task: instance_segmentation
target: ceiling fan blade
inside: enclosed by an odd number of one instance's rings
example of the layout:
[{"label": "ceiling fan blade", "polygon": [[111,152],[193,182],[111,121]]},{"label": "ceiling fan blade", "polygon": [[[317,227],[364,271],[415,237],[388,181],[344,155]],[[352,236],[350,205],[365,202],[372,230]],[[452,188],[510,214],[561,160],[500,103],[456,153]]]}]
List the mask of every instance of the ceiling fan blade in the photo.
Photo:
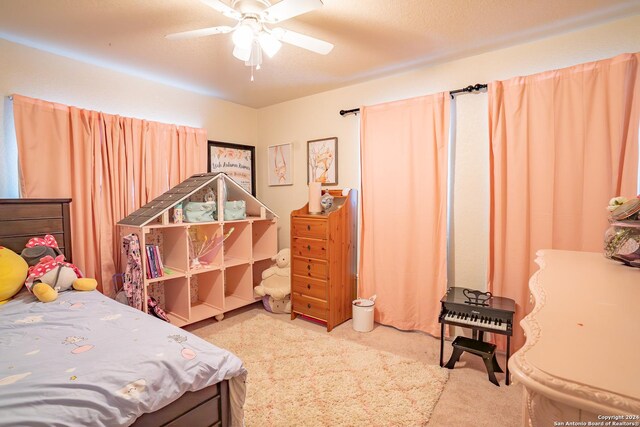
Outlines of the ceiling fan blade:
[{"label": "ceiling fan blade", "polygon": [[267,22],[272,23],[277,23],[308,12],[324,6],[322,0],[283,0],[266,9],[262,15]]},{"label": "ceiling fan blade", "polygon": [[326,55],[333,49],[334,45],[328,42],[309,36],[303,34],[280,28],[276,28],[272,30],[272,35],[277,39],[290,44],[321,54]]},{"label": "ceiling fan blade", "polygon": [[233,29],[233,27],[225,26],[219,26],[215,27],[212,27],[194,30],[176,33],[170,34],[164,37],[173,40],[194,38],[207,36],[217,34],[222,34],[231,32]]},{"label": "ceiling fan blade", "polygon": [[242,16],[241,14],[228,5],[219,0],[199,0],[205,4],[226,16],[238,20],[240,20]]}]

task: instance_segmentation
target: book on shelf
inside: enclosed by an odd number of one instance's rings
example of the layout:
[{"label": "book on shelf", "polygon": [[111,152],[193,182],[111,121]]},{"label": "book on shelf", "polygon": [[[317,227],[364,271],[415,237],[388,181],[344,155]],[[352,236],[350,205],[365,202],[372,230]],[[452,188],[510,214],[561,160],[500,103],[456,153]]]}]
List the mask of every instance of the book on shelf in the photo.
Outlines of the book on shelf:
[{"label": "book on shelf", "polygon": [[158,246],[154,245],[146,245],[145,251],[146,253],[147,278],[149,279],[156,278],[164,276],[163,270],[161,267],[162,263]]},{"label": "book on shelf", "polygon": [[143,261],[145,265],[145,275],[146,279],[150,279],[151,277],[150,267],[149,263],[148,254],[145,246],[144,251],[141,255]]},{"label": "book on shelf", "polygon": [[154,250],[156,255],[157,266],[161,276],[164,276],[164,267],[161,256],[160,255],[159,247],[158,246],[154,246]]},{"label": "book on shelf", "polygon": [[149,247],[145,246],[144,251],[144,255],[146,266],[146,275],[147,279],[149,279],[153,278],[153,273],[151,267],[150,258],[148,248]]},{"label": "book on shelf", "polygon": [[162,270],[160,267],[160,260],[159,249],[156,245],[152,247],[152,252],[154,260],[155,266],[158,276],[159,277],[163,276],[164,275]]},{"label": "book on shelf", "polygon": [[147,265],[149,273],[150,278],[154,278],[158,277],[157,274],[151,253],[151,245],[147,245],[145,249],[146,249]]}]

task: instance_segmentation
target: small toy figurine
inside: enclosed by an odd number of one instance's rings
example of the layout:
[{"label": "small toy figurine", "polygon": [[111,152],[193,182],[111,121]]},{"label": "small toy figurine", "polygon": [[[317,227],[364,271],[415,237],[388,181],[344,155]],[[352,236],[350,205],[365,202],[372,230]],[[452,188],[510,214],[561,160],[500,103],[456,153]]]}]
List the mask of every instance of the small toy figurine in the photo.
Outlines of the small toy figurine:
[{"label": "small toy figurine", "polygon": [[331,194],[327,193],[322,196],[322,197],[320,202],[324,212],[330,210],[333,205],[334,198]]},{"label": "small toy figurine", "polygon": [[182,203],[179,203],[174,206],[173,215],[173,222],[177,224],[181,224],[183,221],[183,212]]},{"label": "small toy figurine", "polygon": [[215,202],[215,195],[214,191],[210,188],[208,188],[205,194],[204,198],[204,202]]}]

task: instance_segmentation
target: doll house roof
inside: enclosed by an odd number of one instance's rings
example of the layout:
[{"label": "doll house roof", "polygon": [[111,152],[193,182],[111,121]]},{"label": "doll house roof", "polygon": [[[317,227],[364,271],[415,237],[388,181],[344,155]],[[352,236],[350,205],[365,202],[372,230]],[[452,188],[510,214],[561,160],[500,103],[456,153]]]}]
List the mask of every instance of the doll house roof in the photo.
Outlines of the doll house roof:
[{"label": "doll house roof", "polygon": [[178,203],[188,201],[202,201],[204,200],[189,199],[208,186],[216,192],[218,206],[223,200],[234,201],[243,199],[246,203],[246,217],[267,218],[277,218],[277,215],[241,186],[224,173],[219,173],[206,173],[193,175],[132,213],[118,222],[119,225],[142,226],[161,220],[162,216]]}]

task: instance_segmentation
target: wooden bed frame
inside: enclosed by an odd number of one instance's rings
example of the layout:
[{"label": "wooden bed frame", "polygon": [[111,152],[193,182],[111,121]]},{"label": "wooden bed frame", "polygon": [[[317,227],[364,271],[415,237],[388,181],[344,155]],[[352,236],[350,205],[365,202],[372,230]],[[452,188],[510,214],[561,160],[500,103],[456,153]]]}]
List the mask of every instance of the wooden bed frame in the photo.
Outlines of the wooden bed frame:
[{"label": "wooden bed frame", "polygon": [[[46,234],[54,235],[67,260],[72,262],[72,250],[70,224],[70,199],[0,199],[0,245],[10,249],[19,254],[31,237],[42,237]],[[191,427],[208,426],[230,426],[230,406],[228,381],[226,380],[201,390],[193,392],[188,392],[170,404],[154,412],[144,414],[132,424],[137,427],[158,426],[187,426]]]}]

